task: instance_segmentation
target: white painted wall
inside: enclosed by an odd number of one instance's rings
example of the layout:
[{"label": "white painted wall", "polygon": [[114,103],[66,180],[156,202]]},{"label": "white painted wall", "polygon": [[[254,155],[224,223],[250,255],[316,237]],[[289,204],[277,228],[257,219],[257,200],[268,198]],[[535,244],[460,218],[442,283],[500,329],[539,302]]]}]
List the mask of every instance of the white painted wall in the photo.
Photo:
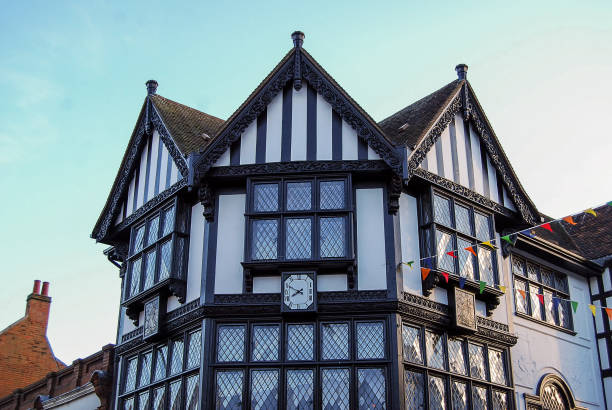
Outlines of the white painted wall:
[{"label": "white painted wall", "polygon": [[230,151],[229,146],[228,148],[217,160],[214,165],[218,167],[223,166],[229,166],[230,164]]},{"label": "white painted wall", "polygon": [[298,92],[293,87],[292,92],[292,122],[291,145],[291,160],[294,161],[306,160],[307,146],[307,87],[303,86]]},{"label": "white painted wall", "polygon": [[188,302],[196,299],[200,297],[200,293],[203,267],[203,254],[204,230],[207,223],[203,215],[204,208],[202,204],[198,202],[191,208],[191,220],[189,244],[189,256],[187,270],[187,284],[186,301]]},{"label": "white painted wall", "polygon": [[426,157],[427,161],[427,165],[426,169],[430,172],[435,173],[433,174],[438,174],[437,163],[437,155],[435,147],[435,143],[430,149],[427,154]]},{"label": "white painted wall", "polygon": [[504,199],[504,206],[514,211],[516,211],[516,209],[512,200],[505,186],[503,191]]},{"label": "white painted wall", "polygon": [[281,276],[257,276],[253,278],[253,293],[281,293]]},{"label": "white painted wall", "polygon": [[160,187],[159,191],[161,192],[165,190],[165,189],[169,187],[166,185],[167,169],[167,164],[169,153],[165,145],[163,145],[162,148],[161,155],[162,155],[161,159],[160,174]]},{"label": "white painted wall", "polygon": [[170,184],[172,185],[178,181],[179,174],[177,166],[175,162],[173,160],[172,164],[171,175],[171,179]]},{"label": "white painted wall", "polygon": [[244,252],[245,222],[244,214],[246,194],[229,194],[227,195],[219,195],[219,202],[215,278],[214,292],[217,294],[225,294],[242,293],[243,277],[243,270],[241,264]]},{"label": "white painted wall", "polygon": [[490,196],[490,199],[497,203],[501,203],[499,197],[499,193],[497,187],[497,176],[496,169],[493,164],[489,155],[487,153],[487,166]]},{"label": "white painted wall", "polygon": [[347,284],[347,274],[327,274],[325,275],[317,275],[317,291],[345,291],[348,289]]},{"label": "white painted wall", "polygon": [[346,121],[342,120],[342,160],[358,160],[358,137],[355,129],[349,124]]},{"label": "white painted wall", "polygon": [[367,155],[367,159],[370,160],[380,160],[380,156],[369,146],[368,145]]},{"label": "white painted wall", "polygon": [[[444,175],[440,175],[449,180],[454,181],[452,154],[451,149],[452,147],[450,139],[450,130],[448,126],[443,132],[440,137],[440,141],[442,146],[442,150],[444,167]],[[432,149],[436,149],[433,146]]]},{"label": "white painted wall", "polygon": [[242,135],[240,139],[240,164],[251,164],[255,163],[256,155],[257,127],[257,120],[253,120],[245,130]]},{"label": "white painted wall", "polygon": [[135,184],[135,177],[133,173],[128,190],[127,196],[126,200],[127,202],[126,216],[128,216],[132,214],[133,208],[133,203]]},{"label": "white painted wall", "polygon": [[282,123],[282,113],[283,93],[279,92],[271,101],[267,108],[266,141],[266,162],[280,162],[281,158]]},{"label": "white painted wall", "polygon": [[181,304],[176,296],[171,296],[167,298],[166,312],[169,312],[180,307],[182,305]]},{"label": "white painted wall", "polygon": [[386,289],[386,261],[385,252],[384,219],[383,192],[383,188],[373,188],[369,189],[356,189],[357,232],[358,286],[358,290],[375,289]]},{"label": "white painted wall", "polygon": [[317,160],[332,160],[332,107],[321,95],[317,93],[317,107],[316,112],[317,124],[316,141],[317,139],[316,154]]},{"label": "white painted wall", "polygon": [[121,329],[122,327],[121,335],[123,335],[132,331],[136,329],[136,326],[134,326],[133,322],[126,314],[126,308],[122,307],[121,310],[120,321],[121,319]]},{"label": "white painted wall", "polygon": [[484,189],[482,161],[480,147],[480,141],[479,137],[475,131],[470,127],[471,146],[472,154],[472,159],[474,179],[474,183],[475,185],[474,190],[478,193],[484,195]]},{"label": "white painted wall", "polygon": [[417,201],[415,197],[402,193],[399,200],[400,237],[401,243],[401,254],[403,262],[414,261],[412,269],[408,266],[402,264],[401,267],[403,278],[403,291],[422,295],[422,286],[420,274],[420,256],[418,224]]},{"label": "white painted wall", "polygon": [[[72,392],[70,391],[55,397],[51,400],[43,404],[43,409],[51,409],[74,410],[91,410],[96,409],[101,405],[100,401],[92,387],[90,392],[73,400],[65,402],[62,400],[62,396],[67,396]],[[85,388],[84,385],[81,389]]]},{"label": "white painted wall", "polygon": [[152,137],[151,142],[151,156],[149,164],[149,182],[147,192],[147,197],[145,202],[149,200],[155,196],[155,185],[157,173],[158,154],[159,148],[159,133],[155,130]]},{"label": "white painted wall", "polygon": [[459,172],[459,183],[465,187],[469,187],[469,175],[467,157],[467,153],[465,132],[463,120],[462,116],[459,114],[455,114],[455,121],[456,139],[457,153]]},{"label": "white painted wall", "polygon": [[140,208],[144,203],[144,195],[146,178],[147,160],[147,152],[150,142],[149,140],[145,145],[141,153],[139,167],[139,175],[137,191],[137,208]]}]

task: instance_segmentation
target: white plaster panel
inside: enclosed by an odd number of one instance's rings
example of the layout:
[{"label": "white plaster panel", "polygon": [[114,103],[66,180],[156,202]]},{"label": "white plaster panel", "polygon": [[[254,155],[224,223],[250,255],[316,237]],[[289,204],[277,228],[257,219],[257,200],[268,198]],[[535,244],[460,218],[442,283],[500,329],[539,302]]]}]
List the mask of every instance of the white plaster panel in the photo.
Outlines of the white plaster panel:
[{"label": "white plaster panel", "polygon": [[[448,305],[448,293],[446,289],[438,287],[434,287],[429,297],[429,299],[442,304]],[[419,276],[420,278],[420,274],[419,272]]]},{"label": "white plaster panel", "polygon": [[132,214],[133,208],[133,203],[135,184],[135,176],[133,175],[129,185],[128,190],[126,202],[127,206],[126,212],[126,216],[128,216]]},{"label": "white plaster panel", "polygon": [[367,156],[368,160],[380,160],[380,156],[369,146],[368,145]]},{"label": "white plaster panel", "polygon": [[332,107],[321,95],[317,93],[316,110],[317,114],[316,139],[317,143],[316,148],[316,160],[332,160]]},{"label": "white plaster panel", "polygon": [[[598,299],[592,303],[597,308],[595,318],[595,324],[597,333],[603,332],[605,329],[604,330],[603,319],[603,314],[606,314],[602,311],[601,307],[601,303]],[[589,315],[593,315],[585,304],[585,310],[589,312]],[[591,322],[586,322],[589,323]]]},{"label": "white plaster panel", "polygon": [[605,392],[607,403],[612,403],[612,377],[607,377],[603,379]]},{"label": "white plaster panel", "polygon": [[175,184],[178,180],[179,178],[179,174],[177,166],[175,162],[173,161],[172,160],[171,174],[171,178],[170,183],[171,185]]},{"label": "white plaster panel", "polygon": [[347,284],[347,274],[328,274],[326,275],[321,275],[317,276],[317,291],[345,291],[348,289]]},{"label": "white plaster panel", "polygon": [[590,288],[592,295],[596,295],[599,294],[599,284],[596,276],[593,276],[589,278],[590,284]]},{"label": "white plaster panel", "polygon": [[100,401],[92,387],[91,392],[85,395],[66,402],[61,400],[62,396],[68,396],[69,392],[62,394],[64,395],[55,396],[52,404],[48,402],[43,404],[43,409],[47,409],[60,408],[64,410],[73,410],[94,409],[98,409],[101,405]]},{"label": "white plaster panel", "polygon": [[223,166],[229,166],[230,164],[230,148],[228,147],[224,153],[218,158],[214,165],[214,166],[218,167]]},{"label": "white plaster panel", "polygon": [[204,232],[206,223],[203,213],[204,210],[202,204],[198,202],[192,207],[191,214],[191,220],[189,244],[189,248],[187,274],[187,283],[186,302],[199,298],[200,294],[202,274]]},{"label": "white plaster panel", "polygon": [[147,201],[155,196],[155,185],[157,173],[157,168],[159,145],[159,135],[157,131],[154,131],[151,142],[151,159],[149,165],[149,181],[147,193]]},{"label": "white plaster panel", "polygon": [[133,322],[126,314],[126,308],[122,307],[121,308],[122,333],[121,331],[122,335],[126,334],[136,329],[136,327],[133,323]]},{"label": "white plaster panel", "polygon": [[357,134],[354,128],[349,124],[346,121],[342,120],[342,160],[358,160],[358,139]]},{"label": "white plaster panel", "polygon": [[511,198],[505,186],[503,190],[504,202],[504,206],[514,211],[516,211],[513,200]]},{"label": "white plaster panel", "polygon": [[145,145],[141,155],[139,166],[139,177],[137,191],[137,200],[136,209],[140,208],[144,203],[144,195],[146,178],[147,160],[147,153],[148,147],[150,143],[150,139]]},{"label": "white plaster panel", "polygon": [[292,121],[291,144],[291,160],[294,161],[306,160],[307,146],[307,87],[303,86],[298,92],[293,87],[292,92]]},{"label": "white plaster panel", "polygon": [[452,154],[452,147],[450,139],[450,130],[448,126],[447,126],[440,136],[440,141],[442,148],[443,159],[444,167],[444,177],[449,180],[454,181],[453,167]]},{"label": "white plaster panel", "polygon": [[253,120],[245,130],[242,135],[240,139],[240,164],[251,164],[255,163],[256,155],[257,127],[257,120]]},{"label": "white plaster panel", "polygon": [[427,153],[426,157],[427,161],[427,165],[426,169],[430,172],[435,173],[433,174],[438,174],[437,163],[437,156],[435,147],[435,143],[434,145],[432,145]]},{"label": "white plaster panel", "polygon": [[358,290],[375,289],[386,289],[386,267],[384,225],[383,192],[383,188],[373,188],[369,189],[356,189],[357,231],[358,269]]},{"label": "white plaster panel", "polygon": [[610,366],[607,347],[607,342],[605,338],[601,338],[597,340],[599,348],[599,353],[601,362],[602,370],[607,370]]},{"label": "white plaster panel", "polygon": [[480,300],[476,300],[475,306],[476,314],[483,317],[486,317],[486,304],[485,302]]},{"label": "white plaster panel", "polygon": [[282,123],[282,115],[283,93],[279,92],[271,101],[267,108],[266,141],[266,155],[265,162],[280,162],[281,160]]},{"label": "white plaster panel", "polygon": [[469,175],[467,159],[467,153],[464,124],[462,116],[456,113],[455,118],[456,142],[458,163],[459,173],[459,183],[465,187],[469,187]]},{"label": "white plaster panel", "polygon": [[480,141],[479,137],[474,130],[470,127],[471,146],[472,154],[472,160],[474,179],[474,187],[475,191],[479,193],[484,195],[484,187],[483,176],[484,174],[482,166],[482,162],[480,146]]},{"label": "white plaster panel", "polygon": [[493,164],[488,154],[487,156],[487,165],[489,185],[490,189],[489,188],[490,194],[490,199],[497,203],[501,203],[497,187],[497,176],[496,169]]},{"label": "white plaster panel", "polygon": [[253,278],[253,293],[281,293],[281,276],[257,276]]},{"label": "white plaster panel", "polygon": [[160,187],[159,191],[161,192],[168,188],[167,183],[166,185],[167,175],[167,169],[168,157],[169,153],[164,143],[162,145],[160,173]]},{"label": "white plaster panel", "polygon": [[603,286],[604,291],[610,291],[612,288],[612,284],[610,280],[610,269],[608,268],[606,268],[602,276]]},{"label": "white plaster panel", "polygon": [[169,312],[180,307],[182,305],[181,304],[176,296],[169,296],[167,300],[167,305],[166,312]]},{"label": "white plaster panel", "polygon": [[422,295],[422,284],[419,272],[420,266],[420,256],[418,226],[417,201],[415,197],[402,193],[399,200],[399,206],[401,253],[403,262],[414,261],[412,269],[402,263],[403,287],[404,291]]},{"label": "white plaster panel", "polygon": [[230,195],[219,195],[218,227],[217,238],[217,245],[214,292],[218,294],[242,293],[243,273],[241,263],[244,251],[244,242],[245,222],[244,215],[246,194],[232,194]]}]

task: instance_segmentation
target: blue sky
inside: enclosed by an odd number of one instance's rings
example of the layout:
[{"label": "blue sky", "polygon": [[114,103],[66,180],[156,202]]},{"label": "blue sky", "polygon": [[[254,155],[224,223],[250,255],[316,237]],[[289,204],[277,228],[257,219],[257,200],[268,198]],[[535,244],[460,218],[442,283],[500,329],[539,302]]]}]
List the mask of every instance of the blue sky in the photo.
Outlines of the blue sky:
[{"label": "blue sky", "polygon": [[1,259],[0,276],[6,284],[0,288],[0,329],[22,316],[33,279],[50,280],[53,299],[48,335],[57,356],[67,362],[92,353],[115,339],[120,284],[117,270],[102,256],[103,245],[97,245],[88,237],[110,189],[145,95],[144,81],[153,78],[159,81],[159,94],[226,119],[291,47],[290,33],[297,28],[306,32],[305,47],[377,121],[455,79],[454,66],[461,61],[469,65],[468,77],[524,187],[542,212],[559,217],[612,199],[610,100],[612,93],[612,5],[607,1],[563,2],[376,2],[196,2],[191,4],[160,2],[3,2],[0,20],[0,186],[4,199],[0,204]]}]

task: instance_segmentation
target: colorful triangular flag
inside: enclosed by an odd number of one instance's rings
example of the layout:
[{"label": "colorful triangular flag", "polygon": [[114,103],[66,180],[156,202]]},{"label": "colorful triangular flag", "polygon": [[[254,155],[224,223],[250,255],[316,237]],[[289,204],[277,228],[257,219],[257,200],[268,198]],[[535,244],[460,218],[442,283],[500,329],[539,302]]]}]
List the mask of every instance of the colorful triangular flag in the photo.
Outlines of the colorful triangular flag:
[{"label": "colorful triangular flag", "polygon": [[454,258],[457,258],[456,253],[455,255],[456,251],[449,251],[451,252],[447,252],[446,254]]},{"label": "colorful triangular flag", "polygon": [[578,305],[578,302],[576,301],[570,301],[571,303],[572,308],[574,313],[576,313]]},{"label": "colorful triangular flag", "polygon": [[557,309],[560,302],[560,299],[556,297],[554,297],[552,298],[554,309],[555,310]]},{"label": "colorful triangular flag", "polygon": [[414,267],[412,266],[414,263],[414,261],[410,261],[403,263],[408,266],[412,269]]},{"label": "colorful triangular flag", "polygon": [[595,218],[597,215],[597,214],[594,210],[593,208],[588,208],[590,209],[587,209],[583,212],[593,215]]},{"label": "colorful triangular flag", "polygon": [[479,290],[480,294],[482,294],[484,290],[487,283],[488,282],[483,281],[479,281]]},{"label": "colorful triangular flag", "polygon": [[477,256],[477,255],[473,247],[474,246],[470,246],[465,248],[463,248],[473,254],[476,258]]},{"label": "colorful triangular flag", "polygon": [[499,289],[505,294],[506,292],[506,288],[507,290],[506,286],[500,285],[498,285]]},{"label": "colorful triangular flag", "polygon": [[493,250],[498,249],[490,242],[492,241],[485,241],[480,244],[488,247]]},{"label": "colorful triangular flag", "polygon": [[527,230],[520,231],[520,233],[530,238],[534,238],[535,236],[530,229],[525,229]]},{"label": "colorful triangular flag", "polygon": [[591,310],[593,316],[595,317],[596,315],[596,306],[591,304],[588,305],[590,310]]},{"label": "colorful triangular flag", "polygon": [[422,280],[425,280],[429,274],[431,270],[431,269],[422,267],[421,270]]},{"label": "colorful triangular flag", "polygon": [[449,280],[449,274],[445,272],[441,272],[441,275],[445,278],[446,282],[447,284]]},{"label": "colorful triangular flag", "polygon": [[540,226],[540,227],[547,230],[551,232],[553,232],[552,228],[550,224],[551,223],[545,223],[541,225]]},{"label": "colorful triangular flag", "polygon": [[514,246],[514,245],[516,242],[516,236],[514,236],[514,240],[512,237],[511,239],[511,235],[505,235],[500,237],[502,238],[500,239],[504,240],[510,244]]},{"label": "colorful triangular flag", "polygon": [[519,295],[520,293],[524,300],[525,298],[526,300],[526,292],[524,290],[520,289],[518,289]]},{"label": "colorful triangular flag", "polygon": [[544,298],[543,294],[536,294],[536,295],[538,298],[541,304],[544,305]]},{"label": "colorful triangular flag", "polygon": [[466,279],[465,277],[460,277],[459,281],[459,285],[461,289],[463,289],[465,285]]},{"label": "colorful triangular flag", "polygon": [[604,308],[607,314],[609,320],[612,320],[612,308]]},{"label": "colorful triangular flag", "polygon": [[568,217],[564,217],[563,220],[564,221],[572,225],[576,225],[576,221],[575,223],[572,216],[566,216]]}]

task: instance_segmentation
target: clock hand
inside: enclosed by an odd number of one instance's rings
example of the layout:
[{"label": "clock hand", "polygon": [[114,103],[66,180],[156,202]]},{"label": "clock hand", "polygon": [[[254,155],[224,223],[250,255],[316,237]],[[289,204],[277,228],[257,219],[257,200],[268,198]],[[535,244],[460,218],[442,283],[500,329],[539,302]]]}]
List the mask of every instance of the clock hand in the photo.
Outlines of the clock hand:
[{"label": "clock hand", "polygon": [[297,290],[298,289],[293,289],[297,291],[291,296],[294,296],[298,294],[303,294],[303,289]]}]

